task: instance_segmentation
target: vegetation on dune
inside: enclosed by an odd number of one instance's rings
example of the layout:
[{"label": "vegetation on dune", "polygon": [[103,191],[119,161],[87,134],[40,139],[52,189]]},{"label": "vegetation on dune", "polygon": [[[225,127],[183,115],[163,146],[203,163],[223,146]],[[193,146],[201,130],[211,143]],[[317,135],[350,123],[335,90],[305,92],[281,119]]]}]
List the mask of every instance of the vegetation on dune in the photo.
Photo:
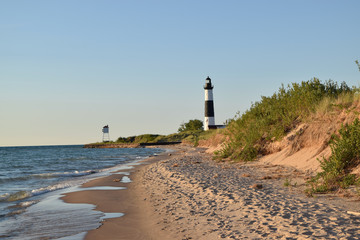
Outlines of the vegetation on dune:
[{"label": "vegetation on dune", "polygon": [[190,120],[190,121],[186,123],[182,123],[179,128],[178,131],[178,132],[193,131],[202,131],[203,129],[203,122],[201,120],[195,119],[194,120]]},{"label": "vegetation on dune", "polygon": [[150,143],[154,142],[155,140],[156,139],[162,135],[154,134],[142,134],[142,135],[126,137],[119,137],[115,143]]},{"label": "vegetation on dune", "polygon": [[236,116],[229,124],[226,130],[226,134],[229,140],[223,149],[216,153],[219,157],[226,158],[231,158],[238,161],[250,161],[265,153],[264,147],[266,142],[279,140],[295,127],[299,123],[306,120],[317,108],[318,104],[326,98],[332,101],[342,95],[355,92],[355,88],[349,88],[344,81],[339,85],[335,82],[330,80],[323,83],[317,78],[308,81],[304,81],[299,84],[294,82],[286,87],[282,86],[279,90],[270,97],[266,97],[262,96],[260,101],[252,104],[251,108],[241,115]]},{"label": "vegetation on dune", "polygon": [[154,143],[154,144],[158,143],[181,142],[186,143],[194,146],[198,145],[199,140],[205,140],[215,135],[219,131],[203,131],[203,122],[197,119],[193,119],[181,124],[179,128],[177,133],[167,135],[151,134],[145,134],[134,136],[124,137],[120,137],[115,141],[101,142],[90,144],[88,145],[113,145],[111,144],[135,145],[143,143]]},{"label": "vegetation on dune", "polygon": [[355,183],[357,176],[351,173],[354,167],[358,166],[360,162],[360,122],[357,117],[352,124],[347,125],[343,125],[339,131],[339,135],[333,135],[333,136],[330,142],[331,156],[327,159],[323,157],[320,161],[322,170],[322,172],[318,173],[316,177],[312,178],[309,182],[310,188],[306,190],[309,195],[313,193],[321,193],[336,190],[340,188],[347,188]]},{"label": "vegetation on dune", "polygon": [[[251,161],[262,155],[266,154],[266,144],[281,139],[292,130],[301,123],[310,122],[313,116],[326,116],[327,114],[352,113],[355,119],[352,123],[343,125],[337,134],[333,134],[329,143],[331,150],[331,154],[329,158],[325,158],[319,159],[322,171],[312,178],[308,183],[309,188],[306,191],[309,195],[337,190],[340,189],[345,189],[354,184],[360,185],[360,177],[353,173],[354,168],[360,166],[360,123],[358,110],[360,97],[359,89],[354,87],[348,87],[345,82],[338,84],[331,80],[323,82],[315,78],[299,84],[294,83],[286,87],[282,86],[278,91],[270,97],[261,97],[260,101],[252,104],[251,108],[241,115],[240,114],[231,120],[225,132],[229,139],[224,148],[216,153],[218,157],[225,158],[229,158],[236,161]],[[360,71],[360,64],[356,62],[358,66]]]},{"label": "vegetation on dune", "polygon": [[119,137],[116,141],[112,141],[95,143],[95,145],[99,145],[124,144],[131,144],[152,143],[156,143],[179,142],[185,142],[193,145],[197,145],[199,140],[204,139],[210,137],[209,133],[203,130],[203,122],[197,119],[193,119],[181,124],[179,128],[177,133],[167,135],[151,134],[144,134],[135,136],[123,137]]},{"label": "vegetation on dune", "polygon": [[191,130],[187,131],[184,131],[168,135],[160,137],[157,140],[157,142],[179,142],[183,141],[187,139],[194,138],[194,139],[200,135],[203,131],[201,130]]}]

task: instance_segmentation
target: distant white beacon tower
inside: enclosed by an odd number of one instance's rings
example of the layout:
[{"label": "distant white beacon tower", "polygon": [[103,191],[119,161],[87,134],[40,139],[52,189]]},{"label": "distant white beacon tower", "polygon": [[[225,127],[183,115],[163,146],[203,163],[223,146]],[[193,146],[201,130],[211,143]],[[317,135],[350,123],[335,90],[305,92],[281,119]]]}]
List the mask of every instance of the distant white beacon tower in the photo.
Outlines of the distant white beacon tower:
[{"label": "distant white beacon tower", "polygon": [[206,79],[206,81],[204,86],[205,92],[205,113],[204,126],[204,130],[208,130],[211,129],[216,128],[214,114],[214,108],[213,95],[213,91],[212,93],[213,85],[211,84],[211,80],[208,76]]},{"label": "distant white beacon tower", "polygon": [[103,134],[103,142],[109,142],[110,140],[109,130],[109,126],[107,125],[105,126],[104,126],[102,130]]}]

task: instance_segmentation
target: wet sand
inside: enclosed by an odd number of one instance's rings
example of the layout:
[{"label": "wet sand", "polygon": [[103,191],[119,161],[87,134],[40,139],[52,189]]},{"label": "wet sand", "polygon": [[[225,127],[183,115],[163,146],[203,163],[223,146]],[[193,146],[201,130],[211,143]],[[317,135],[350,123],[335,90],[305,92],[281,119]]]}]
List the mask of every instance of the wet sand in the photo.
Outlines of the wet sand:
[{"label": "wet sand", "polygon": [[123,217],[105,220],[102,226],[88,233],[85,239],[247,239],[358,239],[360,235],[360,216],[355,213],[360,212],[360,203],[351,199],[340,199],[333,196],[321,196],[314,198],[308,198],[302,193],[305,174],[295,169],[275,165],[263,164],[259,162],[248,164],[233,164],[225,162],[216,163],[202,149],[192,148],[181,148],[170,156],[166,153],[149,159],[144,164],[133,169],[130,178],[132,183],[121,183],[113,180],[121,179],[121,175],[114,175],[87,183],[83,187],[96,186],[125,186],[128,190],[96,190],[70,193],[63,199],[68,202],[88,203],[95,204],[98,210],[105,212],[117,212],[126,213]]},{"label": "wet sand", "polygon": [[[139,165],[134,165],[134,168],[126,171],[130,173],[130,176],[122,174],[114,174],[110,176],[93,180],[81,186],[85,188],[102,186],[123,187],[127,189],[115,190],[87,190],[69,193],[61,199],[69,203],[85,203],[92,204],[96,206],[95,210],[101,211],[105,213],[125,213],[125,215],[119,218],[110,218],[103,221],[101,226],[97,229],[92,230],[87,233],[85,239],[154,239],[168,239],[157,223],[156,219],[153,215],[153,211],[149,205],[143,203],[143,198],[140,197],[143,190],[139,188],[138,184],[139,170],[155,162],[167,159],[169,153],[162,153],[157,156],[148,158]],[[122,183],[120,180],[125,176],[130,177],[131,183]]]}]

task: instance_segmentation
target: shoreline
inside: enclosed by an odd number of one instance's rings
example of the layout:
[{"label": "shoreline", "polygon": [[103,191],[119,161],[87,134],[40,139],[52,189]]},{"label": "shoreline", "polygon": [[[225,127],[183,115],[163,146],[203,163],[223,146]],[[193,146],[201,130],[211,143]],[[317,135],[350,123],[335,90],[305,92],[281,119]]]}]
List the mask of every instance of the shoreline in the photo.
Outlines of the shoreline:
[{"label": "shoreline", "polygon": [[[66,204],[59,199],[64,193],[79,191],[78,187],[86,182],[109,175],[115,171],[127,171],[128,164],[133,164],[151,156],[164,152],[164,149],[155,148],[127,149],[85,149],[80,145],[67,145],[65,146],[54,146],[22,147],[18,149],[6,148],[2,150],[3,156],[1,167],[3,175],[1,177],[0,210],[0,239],[4,237],[18,239],[43,238],[58,238],[66,236],[72,236],[77,233],[83,233],[100,226],[100,219],[114,217],[113,213],[104,217],[101,211],[91,211],[96,206],[87,204]],[[71,239],[82,239],[82,237],[75,236]],[[100,189],[111,189],[109,188],[96,188]],[[26,171],[21,171],[26,168]]]},{"label": "shoreline", "polygon": [[[142,202],[144,198],[139,198],[138,182],[140,181],[139,171],[149,165],[156,162],[166,159],[171,155],[177,155],[179,150],[175,147],[170,147],[176,151],[170,153],[166,151],[155,156],[152,156],[134,164],[132,169],[126,170],[130,175],[119,173],[114,173],[108,176],[95,179],[81,185],[80,188],[101,187],[101,186],[114,187],[121,187],[126,189],[116,190],[86,190],[67,193],[60,199],[67,203],[82,203],[91,204],[96,206],[94,210],[100,211],[104,213],[121,213],[125,215],[115,218],[108,218],[102,221],[102,225],[98,228],[87,232],[84,239],[159,239],[169,239],[161,230],[153,219],[151,208]],[[131,182],[124,183],[120,181],[124,176],[130,178]]]},{"label": "shoreline", "polygon": [[148,143],[100,143],[90,144],[86,144],[82,147],[87,148],[136,148],[153,147],[168,146],[172,146],[177,145],[182,143],[179,141],[175,142],[166,142]]},{"label": "shoreline", "polygon": [[[66,202],[79,203],[90,203],[96,205],[96,210],[104,212],[120,212],[126,214],[121,218],[106,219],[101,227],[88,232],[85,239],[235,239],[261,239],[265,238],[294,239],[336,238],[355,239],[360,235],[360,218],[356,213],[360,212],[360,205],[351,199],[340,199],[335,196],[320,195],[316,198],[309,198],[301,191],[306,174],[293,168],[259,162],[240,164],[232,164],[228,162],[215,162],[203,149],[179,146],[171,155],[166,152],[144,160],[143,164],[135,167],[130,173],[131,183],[125,183],[114,182],[114,178],[121,178],[119,174],[87,182],[83,187],[98,186],[126,186],[126,190],[111,191],[107,190],[101,192],[93,190],[70,193],[63,198]],[[284,181],[290,182],[290,186],[284,187]]]}]

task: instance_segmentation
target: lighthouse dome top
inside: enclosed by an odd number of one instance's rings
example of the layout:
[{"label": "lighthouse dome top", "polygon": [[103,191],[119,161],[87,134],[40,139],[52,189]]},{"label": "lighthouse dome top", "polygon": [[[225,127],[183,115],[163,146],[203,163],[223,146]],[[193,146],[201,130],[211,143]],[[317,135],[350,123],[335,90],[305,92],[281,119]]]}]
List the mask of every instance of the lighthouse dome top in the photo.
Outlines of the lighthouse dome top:
[{"label": "lighthouse dome top", "polygon": [[213,85],[211,84],[211,80],[209,76],[208,76],[205,81],[205,84],[204,89],[213,89]]}]

